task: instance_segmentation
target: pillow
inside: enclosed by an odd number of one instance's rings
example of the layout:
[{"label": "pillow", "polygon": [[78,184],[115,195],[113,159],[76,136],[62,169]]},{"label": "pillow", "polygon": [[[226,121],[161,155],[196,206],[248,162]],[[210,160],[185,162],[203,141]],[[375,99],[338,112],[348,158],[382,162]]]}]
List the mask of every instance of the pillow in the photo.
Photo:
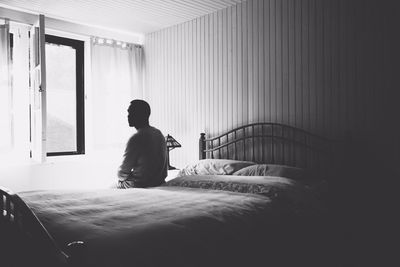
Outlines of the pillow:
[{"label": "pillow", "polygon": [[295,181],[281,177],[269,177],[267,178],[259,176],[249,177],[225,175],[193,175],[191,176],[184,176],[175,178],[161,185],[167,187],[179,187],[196,188],[212,190],[218,190],[242,193],[260,194],[271,198],[275,198],[282,194],[286,190],[292,187],[299,187],[300,185]]},{"label": "pillow", "polygon": [[178,177],[188,175],[230,175],[239,170],[245,167],[250,166],[255,164],[254,162],[244,161],[233,160],[221,159],[203,159],[194,164],[188,165],[179,172]]},{"label": "pillow", "polygon": [[250,166],[241,169],[233,173],[233,175],[246,176],[274,176],[283,177],[295,180],[304,180],[312,178],[309,172],[301,168],[293,167],[284,165],[266,164],[258,164]]},{"label": "pillow", "polygon": [[268,170],[268,165],[266,164],[255,164],[241,169],[232,174],[234,175],[245,176],[268,176],[267,172]]}]

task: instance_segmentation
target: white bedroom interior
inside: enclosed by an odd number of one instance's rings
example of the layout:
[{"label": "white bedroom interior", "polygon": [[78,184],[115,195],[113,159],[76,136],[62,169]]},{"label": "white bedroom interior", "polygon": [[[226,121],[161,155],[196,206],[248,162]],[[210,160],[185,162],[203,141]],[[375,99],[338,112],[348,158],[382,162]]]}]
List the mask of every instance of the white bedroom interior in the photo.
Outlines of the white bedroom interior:
[{"label": "white bedroom interior", "polygon": [[[79,4],[62,2],[54,5],[48,1],[1,1],[0,16],[3,20],[1,24],[8,24],[13,38],[11,79],[13,84],[12,90],[3,87],[9,101],[3,107],[5,111],[2,120],[7,127],[3,128],[2,135],[9,136],[9,142],[2,148],[1,155],[4,163],[1,168],[3,185],[17,190],[39,188],[70,188],[108,186],[114,181],[116,172],[121,159],[126,141],[133,131],[127,127],[126,116],[126,109],[131,99],[144,97],[145,76],[144,43],[145,34],[175,24],[239,3],[240,1],[219,1],[207,4],[198,3],[194,5],[190,3],[174,6],[172,2],[159,4],[155,3],[143,4],[124,2],[115,5],[110,9],[109,20],[100,14],[110,7],[106,4],[96,4],[94,0]],[[51,136],[54,131],[61,136],[66,134],[60,127],[51,127],[51,109],[60,109],[59,113],[73,118],[73,113],[84,114],[83,139],[85,152],[72,155],[48,155],[43,163],[30,159],[30,154],[35,152],[34,143],[30,144],[32,129],[29,110],[30,97],[28,91],[30,79],[28,66],[29,46],[28,31],[38,18],[38,14],[45,14],[45,22],[46,34],[67,38],[84,42],[84,89],[83,110],[76,112],[67,107],[78,103],[68,102],[63,94],[51,101],[52,88],[47,94],[47,152],[51,152],[51,147],[54,142]],[[58,62],[52,63],[50,46],[46,44],[48,65],[56,66]],[[57,81],[60,77],[52,78],[47,76],[49,87],[60,87],[63,83],[55,84],[50,80]],[[175,165],[179,167],[187,163],[190,159],[180,163],[177,157]],[[52,71],[51,66],[47,66],[48,76]],[[172,163],[177,155],[171,152]],[[70,141],[60,140],[63,146]],[[127,16],[127,10],[136,16]],[[50,174],[58,171],[57,178]],[[77,125],[73,125],[70,130],[76,130]],[[160,129],[167,135],[166,129]],[[66,106],[63,111],[61,106]]]},{"label": "white bedroom interior", "polygon": [[[112,167],[116,168],[130,129],[125,128],[125,98],[145,98],[152,106],[151,123],[157,126],[166,134],[172,134],[183,146],[171,153],[171,161],[179,168],[198,159],[198,138],[201,131],[211,136],[247,123],[267,121],[285,123],[329,137],[338,139],[349,136],[381,164],[386,164],[398,173],[395,163],[399,156],[398,127],[396,123],[397,106],[394,102],[398,85],[395,73],[398,53],[396,46],[397,36],[393,34],[396,20],[396,2],[386,1],[384,5],[376,1],[291,1],[289,0],[251,1],[217,1],[211,4],[189,4],[170,9],[166,6],[142,8],[143,16],[127,17],[116,4],[110,15],[120,14],[121,19],[107,20],[96,15],[105,7],[94,5],[89,0],[81,9],[93,11],[80,19],[72,20],[74,5],[68,6],[69,18],[62,18],[63,2],[58,5],[38,5],[39,1],[28,4],[24,1],[1,1],[1,18],[10,18],[11,24],[23,28],[32,23],[40,12],[45,13],[46,33],[79,38],[85,42],[85,132],[86,156],[99,155],[96,159],[106,163],[102,167],[108,166],[107,175],[113,176]],[[115,65],[101,64],[101,60],[108,62],[105,46],[90,45],[92,36],[139,45],[143,67],[137,74],[131,72],[134,82],[121,79],[116,76],[124,66],[108,76],[98,75],[107,80],[93,79],[93,72],[115,71]],[[27,108],[30,99],[14,95],[13,106],[14,119],[22,130],[15,131],[15,150],[19,156],[26,157],[29,146],[27,136]],[[80,156],[48,157],[46,162],[53,168],[71,160],[79,162],[85,157]],[[25,86],[17,83],[28,82],[26,76],[14,77],[14,88]],[[16,165],[7,151],[5,158],[6,165]],[[20,170],[34,168],[42,169],[41,165],[25,164]],[[88,177],[94,170],[90,166],[82,177]],[[28,184],[36,184],[40,179],[35,175]],[[160,18],[154,22],[146,21],[145,16]],[[105,147],[114,151],[101,154]],[[16,65],[19,57],[28,57],[18,54],[14,60]],[[135,33],[126,29],[142,29]],[[103,27],[109,23],[116,27]],[[36,172],[28,170],[24,174]],[[66,182],[68,178],[59,179]]]},{"label": "white bedroom interior", "polygon": [[[349,207],[343,214],[355,217],[357,212],[369,212],[371,195],[377,198],[389,188],[388,183],[400,176],[399,162],[400,158],[399,92],[399,3],[394,0],[289,0],[147,1],[147,6],[131,1],[119,1],[112,4],[107,1],[48,1],[0,0],[0,29],[8,27],[13,36],[12,69],[1,69],[1,111],[0,178],[0,185],[18,191],[41,189],[94,189],[108,187],[116,181],[116,174],[124,149],[126,140],[133,131],[126,122],[126,110],[131,99],[142,98],[148,101],[152,108],[150,122],[164,133],[172,135],[183,146],[169,153],[171,164],[179,169],[198,160],[198,140],[201,132],[205,132],[208,137],[220,134],[232,128],[254,122],[274,122],[288,124],[329,138],[348,141],[345,161],[354,168],[336,180],[341,203]],[[47,34],[84,42],[84,153],[47,156],[44,162],[31,160],[30,127],[29,62],[29,29],[43,13]],[[360,236],[362,241],[375,238],[363,234],[369,231],[365,224]],[[350,200],[361,203],[363,208],[355,211]],[[2,43],[8,35],[2,34]],[[12,75],[12,87],[9,79]]]}]

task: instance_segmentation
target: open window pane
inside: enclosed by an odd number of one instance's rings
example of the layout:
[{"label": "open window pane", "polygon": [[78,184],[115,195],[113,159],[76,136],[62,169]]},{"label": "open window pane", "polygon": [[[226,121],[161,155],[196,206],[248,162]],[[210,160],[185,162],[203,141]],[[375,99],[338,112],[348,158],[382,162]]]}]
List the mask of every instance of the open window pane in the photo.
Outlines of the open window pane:
[{"label": "open window pane", "polygon": [[47,91],[47,152],[56,152],[77,151],[76,141],[77,139],[76,122],[76,74],[75,72],[76,66],[75,62],[76,52],[72,47],[46,43]]},{"label": "open window pane", "polygon": [[[46,35],[46,58],[47,92],[47,155],[83,154],[83,64],[83,42],[64,38]],[[81,43],[82,45],[76,45]]]}]

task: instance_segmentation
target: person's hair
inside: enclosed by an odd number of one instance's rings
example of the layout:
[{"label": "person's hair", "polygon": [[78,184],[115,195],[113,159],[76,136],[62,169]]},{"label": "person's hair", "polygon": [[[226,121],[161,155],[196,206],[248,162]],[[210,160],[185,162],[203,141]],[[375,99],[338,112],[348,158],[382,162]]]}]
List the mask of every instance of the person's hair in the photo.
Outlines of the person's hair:
[{"label": "person's hair", "polygon": [[139,126],[145,125],[149,123],[149,117],[151,113],[150,105],[147,102],[143,100],[137,99],[130,101],[130,105],[129,110],[134,113],[134,115]]}]

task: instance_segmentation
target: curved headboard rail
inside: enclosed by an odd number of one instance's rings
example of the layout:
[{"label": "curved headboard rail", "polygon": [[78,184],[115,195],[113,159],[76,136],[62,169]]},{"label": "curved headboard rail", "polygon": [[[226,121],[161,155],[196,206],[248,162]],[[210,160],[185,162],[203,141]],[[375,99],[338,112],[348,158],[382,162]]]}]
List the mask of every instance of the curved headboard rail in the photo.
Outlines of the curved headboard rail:
[{"label": "curved headboard rail", "polygon": [[220,135],[213,137],[206,138],[205,134],[201,133],[199,144],[199,159],[216,158],[243,160],[252,161],[257,163],[278,164],[286,165],[310,169],[322,173],[328,172],[328,168],[333,167],[333,163],[336,141],[306,131],[302,129],[287,125],[278,123],[264,122],[266,123],[254,123],[235,128]]},{"label": "curved headboard rail", "polygon": [[313,133],[308,132],[305,130],[292,126],[284,124],[271,122],[264,122],[262,123],[253,123],[237,127],[222,134],[211,138],[205,139],[205,141],[211,141],[225,136],[232,133],[236,132],[245,128],[250,128],[262,125],[265,126],[285,127],[286,129],[290,129],[295,131],[299,133],[303,133],[314,137],[328,141],[331,140],[327,138],[322,136],[317,135]]},{"label": "curved headboard rail", "polygon": [[[67,254],[60,249],[52,237],[34,213],[24,201],[16,194],[4,187],[0,187],[0,233],[2,237],[0,243],[0,249],[7,254],[7,259],[0,259],[0,263],[9,265],[7,261],[12,261],[11,266],[27,266],[34,265],[35,259],[44,260],[52,266],[79,266],[75,262],[77,257],[71,253]],[[25,265],[20,265],[21,260]],[[70,244],[67,248],[71,249]]]}]

